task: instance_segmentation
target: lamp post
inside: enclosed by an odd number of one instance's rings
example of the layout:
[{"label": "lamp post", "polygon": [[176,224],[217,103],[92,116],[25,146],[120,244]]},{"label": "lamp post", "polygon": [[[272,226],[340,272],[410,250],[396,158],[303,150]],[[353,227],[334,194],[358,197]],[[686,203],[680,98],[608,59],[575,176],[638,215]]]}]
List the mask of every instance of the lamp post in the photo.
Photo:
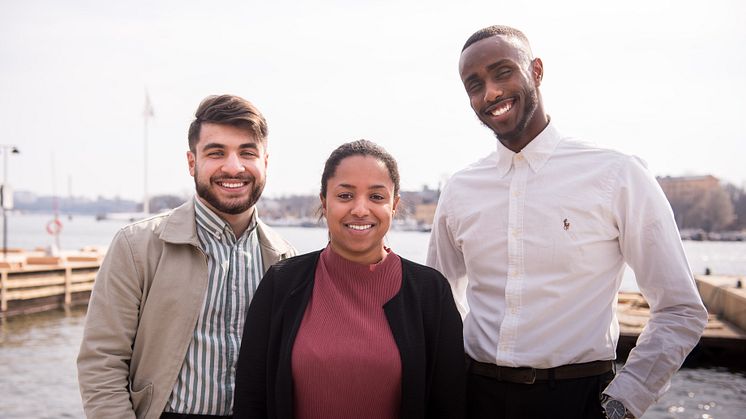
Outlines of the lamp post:
[{"label": "lamp post", "polygon": [[7,218],[6,209],[12,209],[12,190],[10,190],[7,183],[8,161],[8,154],[19,154],[20,152],[16,146],[10,145],[0,144],[0,150],[3,154],[3,178],[2,187],[0,195],[0,206],[2,207],[3,225],[3,260],[7,262]]},{"label": "lamp post", "polygon": [[144,179],[143,212],[146,216],[150,213],[148,187],[148,119],[154,117],[154,110],[146,88],[145,95],[145,105],[143,113],[144,123],[143,140],[144,138]]}]

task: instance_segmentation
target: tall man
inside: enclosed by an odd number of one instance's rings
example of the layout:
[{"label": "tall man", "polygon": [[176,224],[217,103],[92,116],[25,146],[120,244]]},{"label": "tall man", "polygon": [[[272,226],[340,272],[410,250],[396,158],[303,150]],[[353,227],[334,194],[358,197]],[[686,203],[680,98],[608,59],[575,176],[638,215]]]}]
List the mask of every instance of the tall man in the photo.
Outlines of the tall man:
[{"label": "tall man", "polygon": [[[502,25],[479,30],[467,40],[460,57],[459,72],[475,115],[497,135],[497,151],[454,175],[443,190],[436,213],[427,264],[441,270],[451,283],[464,318],[465,349],[469,357],[468,404],[471,418],[588,418],[609,417],[640,416],[657,399],[702,333],[707,317],[686,259],[671,210],[657,182],[637,158],[581,143],[561,133],[544,110],[539,89],[544,74],[542,60],[533,57],[526,36],[519,31]],[[614,377],[612,370],[619,330],[614,307],[626,263],[634,269],[640,289],[651,306],[651,318],[622,370]]]},{"label": "tall man", "polygon": [[174,418],[231,417],[235,368],[246,311],[255,289],[263,274],[273,263],[296,254],[292,246],[259,220],[255,206],[265,184],[267,161],[267,127],[264,116],[249,102],[235,95],[209,96],[199,106],[188,133],[189,149],[186,160],[196,185],[196,197],[172,211],[125,227],[115,236],[98,274],[90,301],[78,363],[79,382],[86,415],[90,418]]}]

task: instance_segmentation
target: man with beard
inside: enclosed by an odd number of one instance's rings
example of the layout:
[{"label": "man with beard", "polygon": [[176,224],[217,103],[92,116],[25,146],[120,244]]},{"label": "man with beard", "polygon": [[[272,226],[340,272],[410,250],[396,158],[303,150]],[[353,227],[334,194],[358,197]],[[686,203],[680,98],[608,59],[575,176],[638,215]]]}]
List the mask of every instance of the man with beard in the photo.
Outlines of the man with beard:
[{"label": "man with beard", "polygon": [[188,133],[189,149],[187,156],[190,174],[194,177],[197,195],[173,211],[126,226],[115,236],[99,271],[91,297],[78,362],[79,384],[87,418],[208,418],[231,417],[235,369],[247,307],[262,276],[272,264],[295,254],[295,249],[259,220],[255,206],[265,184],[267,161],[267,125],[261,113],[249,102],[235,95],[209,96],[199,105]]},{"label": "man with beard", "polygon": [[[637,158],[579,142],[561,133],[545,112],[539,90],[544,73],[542,61],[533,57],[526,37],[519,30],[495,25],[478,31],[467,40],[460,57],[459,72],[476,116],[497,135],[497,151],[454,175],[443,190],[435,217],[427,262],[448,277],[464,319],[464,335],[468,369],[467,404],[470,418],[604,418],[639,417],[665,390],[670,379],[700,336],[708,319],[686,259],[670,206],[653,176]],[[614,307],[626,264],[634,270],[639,288],[651,306],[651,318],[622,369],[614,376],[615,347],[620,333]]]}]

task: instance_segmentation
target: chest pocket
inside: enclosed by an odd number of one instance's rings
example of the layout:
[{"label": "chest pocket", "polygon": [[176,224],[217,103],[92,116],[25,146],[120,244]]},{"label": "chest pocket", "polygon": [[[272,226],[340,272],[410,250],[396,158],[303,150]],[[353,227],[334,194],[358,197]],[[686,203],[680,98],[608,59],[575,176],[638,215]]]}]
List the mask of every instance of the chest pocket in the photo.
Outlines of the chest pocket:
[{"label": "chest pocket", "polygon": [[526,263],[530,265],[528,269],[550,272],[576,272],[585,257],[584,245],[589,236],[589,220],[585,219],[577,212],[562,206],[539,212],[534,219],[526,219],[524,225],[527,232],[525,236],[525,244]]}]

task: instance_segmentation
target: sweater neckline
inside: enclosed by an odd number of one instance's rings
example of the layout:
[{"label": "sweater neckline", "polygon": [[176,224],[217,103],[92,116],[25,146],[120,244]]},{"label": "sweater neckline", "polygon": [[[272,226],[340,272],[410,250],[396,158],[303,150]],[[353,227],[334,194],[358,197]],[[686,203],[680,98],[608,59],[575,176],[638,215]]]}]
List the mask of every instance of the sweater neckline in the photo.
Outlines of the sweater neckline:
[{"label": "sweater neckline", "polygon": [[363,264],[351,261],[345,258],[334,251],[329,243],[321,253],[321,260],[330,272],[338,270],[348,273],[367,276],[380,274],[389,270],[400,259],[389,247],[384,247],[386,254],[382,260],[374,264]]}]

